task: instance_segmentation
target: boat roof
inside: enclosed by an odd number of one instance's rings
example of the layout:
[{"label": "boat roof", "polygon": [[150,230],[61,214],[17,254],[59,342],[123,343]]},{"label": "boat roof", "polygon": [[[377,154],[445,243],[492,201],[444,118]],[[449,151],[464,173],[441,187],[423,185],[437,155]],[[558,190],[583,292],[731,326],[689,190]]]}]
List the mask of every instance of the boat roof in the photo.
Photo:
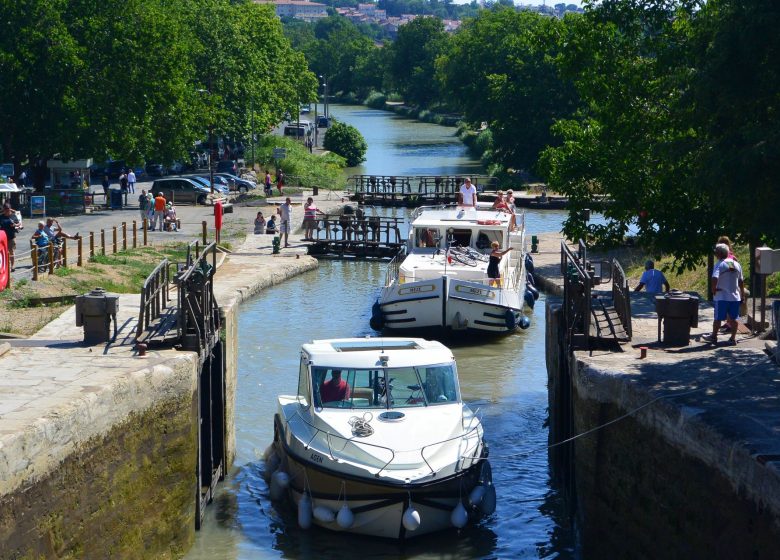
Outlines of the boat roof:
[{"label": "boat roof", "polygon": [[498,210],[494,210],[488,204],[485,208],[480,204],[479,208],[459,206],[452,206],[423,209],[419,215],[412,222],[412,227],[437,227],[441,226],[452,227],[490,229],[508,229],[512,214]]},{"label": "boat roof", "polygon": [[404,367],[447,363],[455,361],[451,350],[439,342],[426,340],[421,338],[379,337],[365,337],[363,338],[349,338],[314,340],[302,346],[302,350],[307,354],[313,365],[336,366],[347,368],[367,368],[382,367],[385,360],[387,367]]}]

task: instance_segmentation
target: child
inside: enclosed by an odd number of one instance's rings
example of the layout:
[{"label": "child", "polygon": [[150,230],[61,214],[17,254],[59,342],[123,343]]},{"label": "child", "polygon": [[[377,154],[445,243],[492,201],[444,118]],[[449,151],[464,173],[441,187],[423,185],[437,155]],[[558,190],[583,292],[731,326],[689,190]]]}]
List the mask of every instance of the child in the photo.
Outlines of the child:
[{"label": "child", "polygon": [[262,212],[258,212],[256,218],[254,222],[254,234],[261,234],[265,233],[266,227],[266,221],[263,216]]}]

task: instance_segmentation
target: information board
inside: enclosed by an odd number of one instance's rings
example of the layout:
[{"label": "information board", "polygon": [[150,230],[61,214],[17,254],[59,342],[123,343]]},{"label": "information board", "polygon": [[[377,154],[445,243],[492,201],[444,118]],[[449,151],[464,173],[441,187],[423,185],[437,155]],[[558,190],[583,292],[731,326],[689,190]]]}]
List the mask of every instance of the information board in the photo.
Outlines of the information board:
[{"label": "information board", "polygon": [[46,215],[46,196],[30,196],[30,211],[31,217],[40,216],[42,217]]}]

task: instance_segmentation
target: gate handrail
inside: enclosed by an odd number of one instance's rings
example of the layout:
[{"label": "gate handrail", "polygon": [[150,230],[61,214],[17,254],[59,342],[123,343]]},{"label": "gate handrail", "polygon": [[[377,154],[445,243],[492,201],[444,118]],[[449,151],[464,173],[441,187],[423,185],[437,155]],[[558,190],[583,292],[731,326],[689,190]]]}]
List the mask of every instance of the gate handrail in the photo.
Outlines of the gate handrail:
[{"label": "gate handrail", "polygon": [[613,304],[617,314],[623,326],[629,341],[632,339],[631,306],[630,290],[627,277],[617,259],[613,258],[612,263],[612,292]]},{"label": "gate handrail", "polygon": [[564,293],[564,322],[566,330],[571,332],[572,338],[572,346],[574,346],[574,335],[582,336],[586,349],[590,345],[591,299],[592,278],[587,269],[586,259],[587,255],[585,243],[579,239],[577,255],[567,246],[565,241],[561,241],[561,273],[563,277]]},{"label": "gate handrail", "polygon": [[169,262],[166,257],[157,265],[144,282],[141,292],[141,297],[138,322],[136,334],[136,339],[140,338],[151,322],[160,317],[162,310],[166,308],[170,299],[169,284],[170,280],[169,273]]}]

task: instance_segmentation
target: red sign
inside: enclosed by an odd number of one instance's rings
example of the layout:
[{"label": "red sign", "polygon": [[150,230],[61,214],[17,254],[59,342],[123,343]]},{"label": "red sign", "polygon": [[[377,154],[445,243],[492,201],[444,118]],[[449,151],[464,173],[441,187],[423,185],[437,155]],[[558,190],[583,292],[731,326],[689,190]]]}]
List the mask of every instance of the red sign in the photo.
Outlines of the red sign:
[{"label": "red sign", "polygon": [[220,231],[222,227],[223,213],[223,207],[221,202],[217,201],[214,205],[215,226],[215,230]]},{"label": "red sign", "polygon": [[7,237],[5,232],[0,230],[0,291],[2,291],[8,286],[10,278],[10,266]]}]

